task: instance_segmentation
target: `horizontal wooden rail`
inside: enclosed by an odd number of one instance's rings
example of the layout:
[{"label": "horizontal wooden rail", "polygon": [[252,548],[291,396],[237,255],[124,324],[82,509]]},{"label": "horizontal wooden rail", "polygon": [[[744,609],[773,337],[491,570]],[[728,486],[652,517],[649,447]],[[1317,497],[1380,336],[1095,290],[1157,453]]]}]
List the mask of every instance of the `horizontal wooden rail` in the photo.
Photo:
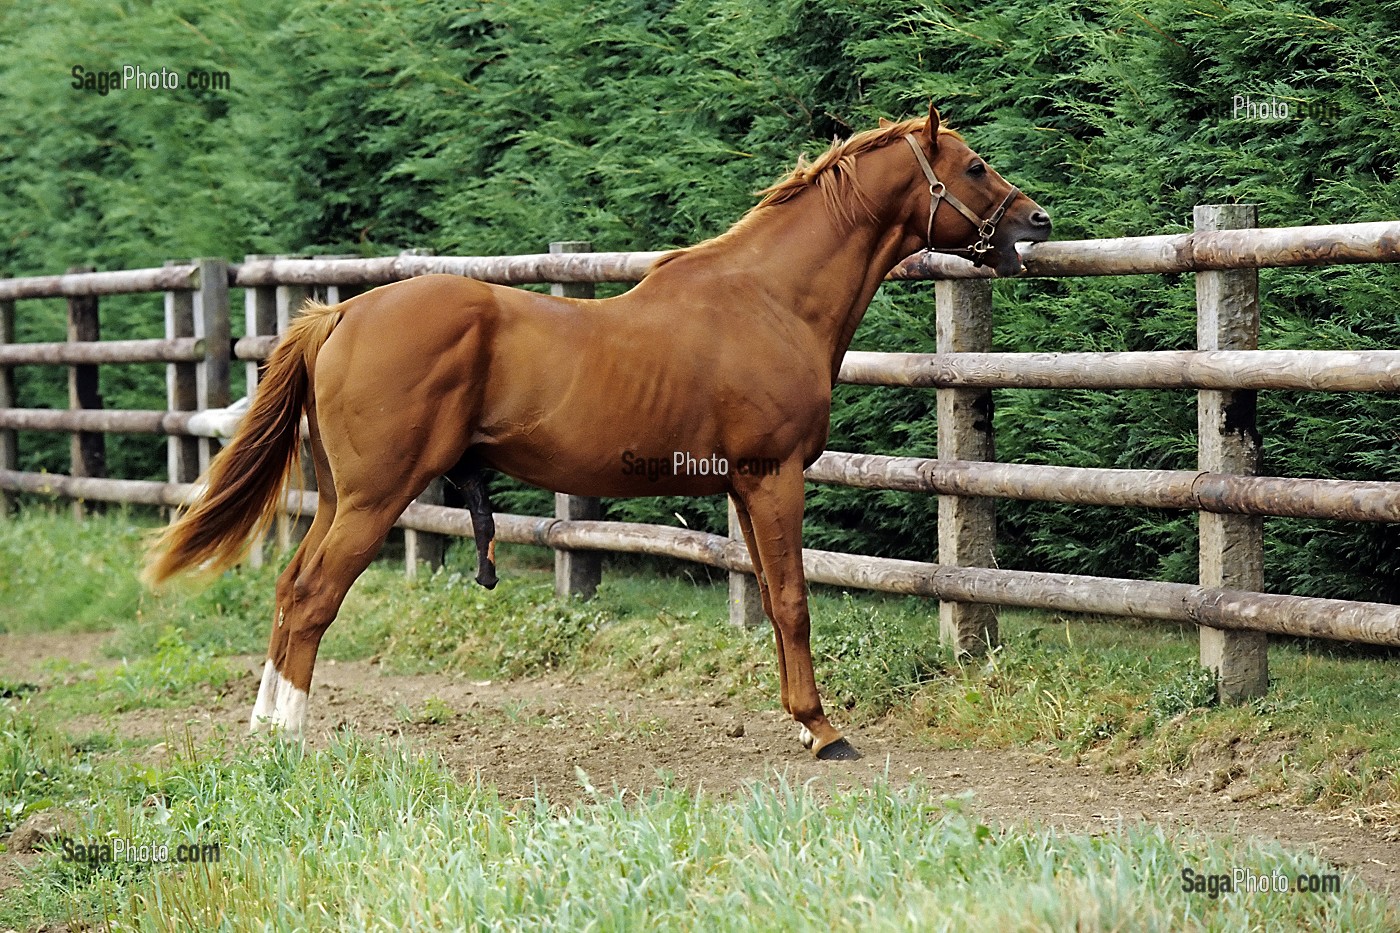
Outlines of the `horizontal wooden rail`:
[{"label": "horizontal wooden rail", "polygon": [[839,381],[852,384],[946,388],[1160,389],[1269,389],[1315,391],[1400,391],[1400,350],[1337,351],[1315,350],[1215,350],[1096,353],[967,353],[945,354],[847,352],[840,371]]},{"label": "horizontal wooden rail", "polygon": [[948,461],[826,451],[805,473],[809,481],[857,487],[1077,504],[1191,510],[1219,513],[1362,521],[1400,522],[1400,483],[1254,476],[1190,471],[1106,469],[976,461]]},{"label": "horizontal wooden rail", "polygon": [[[1216,270],[1390,262],[1400,262],[1400,221],[1226,230],[1166,235],[1073,241],[1066,240],[1024,245],[1019,249],[1026,270],[1021,277],[1054,277],[1178,273]],[[905,260],[890,274],[893,279],[991,278],[995,275],[987,267],[977,268],[959,258],[922,252]]]},{"label": "horizontal wooden rail", "polygon": [[[1096,240],[1062,241],[1023,245],[1020,251],[1027,270],[1022,276],[1053,277],[1190,272],[1208,270],[1400,261],[1400,222],[1365,223],[1238,230]],[[282,259],[252,260],[233,267],[232,284],[243,287],[281,285],[373,285],[430,273],[461,275],[500,284],[563,282],[637,282],[664,251],[541,254],[500,257],[456,257],[400,256],[362,259]],[[957,257],[922,252],[905,260],[889,275],[892,280],[914,280],[993,277],[991,270],[976,267]]]},{"label": "horizontal wooden rail", "polygon": [[153,506],[179,507],[187,503],[196,492],[196,487],[190,484],[175,484],[150,481],[79,477],[57,474],[0,470],[0,489],[17,492],[65,498]]},{"label": "horizontal wooden rail", "polygon": [[[1076,504],[1206,511],[1220,513],[1357,521],[1400,522],[1400,483],[1254,476],[1187,471],[1088,468],[991,462],[949,461],[827,451],[805,472],[809,481],[855,487]],[[0,429],[69,432],[79,431],[226,438],[233,435],[242,413],[234,410],[168,411],[0,409]]]},{"label": "horizontal wooden rail", "polygon": [[0,409],[0,429],[11,430],[58,432],[86,432],[128,434],[153,434],[218,438],[231,437],[240,416],[223,410],[201,411],[159,411],[96,409],[61,410],[41,409],[10,409]]},{"label": "horizontal wooden rail", "polygon": [[121,340],[96,342],[64,342],[0,344],[0,366],[169,362],[193,362],[205,358],[206,346],[204,340],[191,338],[171,339]]},{"label": "horizontal wooden rail", "polygon": [[[1026,277],[1051,277],[1192,272],[1207,270],[1400,261],[1400,221],[1237,230],[1095,240],[1063,241],[1021,245]],[[230,285],[245,287],[285,285],[374,285],[431,273],[455,274],[502,284],[561,282],[632,282],[640,280],[663,251],[540,254],[499,257],[442,257],[406,255],[360,259],[257,259],[229,265]],[[197,265],[188,263],[157,268],[0,279],[0,300],[197,289]],[[992,272],[951,256],[922,252],[905,260],[889,275],[892,280],[913,280],[992,277]]]},{"label": "horizontal wooden rail", "polygon": [[[1027,277],[1053,277],[1190,272],[1207,270],[1400,261],[1400,221],[1254,229],[1096,240],[1056,241],[1021,246]],[[408,255],[360,259],[280,259],[250,260],[229,266],[230,285],[244,287],[287,285],[374,285],[431,273],[462,275],[502,284],[561,282],[637,282],[665,251],[543,254],[499,257],[441,257]],[[185,263],[157,268],[0,279],[0,300],[197,289],[197,265]],[[894,280],[992,277],[993,273],[950,255],[921,253],[904,260],[890,275]]]},{"label": "horizontal wooden rail", "polygon": [[235,340],[233,348],[233,355],[235,359],[250,361],[259,361],[267,358],[280,340],[281,335],[266,335],[264,336],[246,336]]},{"label": "horizontal wooden rail", "polygon": [[426,274],[442,273],[469,277],[488,282],[510,285],[539,283],[594,282],[633,282],[641,279],[655,260],[664,255],[665,251],[634,252],[557,253],[494,257],[443,257],[407,255],[361,259],[270,259],[245,261],[233,268],[232,284],[243,287],[286,285],[376,285]]},{"label": "horizontal wooden rail", "polygon": [[131,293],[193,290],[198,287],[197,265],[193,264],[178,264],[156,268],[78,273],[6,279],[0,279],[0,300],[101,295]]},{"label": "horizontal wooden rail", "polygon": [[[1400,392],[1400,350],[1342,351],[1260,350],[1256,351],[1158,351],[1106,353],[973,353],[935,354],[847,351],[837,380],[846,384],[931,388],[1176,389],[1260,389],[1339,392],[1357,391]],[[265,360],[280,339],[277,335],[239,338],[234,345],[234,357],[244,360]]]},{"label": "horizontal wooden rail", "polygon": [[[980,568],[941,567],[935,564],[803,549],[804,567],[809,582],[973,603],[1007,605],[1195,623],[1222,628],[1400,647],[1400,606],[1216,589],[1192,585]],[[497,515],[495,521],[499,540],[559,548],[634,553],[682,559],[730,571],[753,572],[744,543],[726,537],[664,526]],[[470,537],[471,523],[468,511],[413,503],[400,519],[401,526],[434,533]],[[289,506],[307,509],[314,494],[289,495]]]},{"label": "horizontal wooden rail", "polygon": [[[1400,647],[1400,606],[1214,589],[1195,585],[981,568],[941,567],[935,564],[804,549],[804,564],[809,582],[966,602],[1047,608],[1056,610],[1195,623],[1216,627]],[[499,541],[580,550],[602,550],[670,557],[737,572],[753,572],[742,542],[687,529],[627,523],[576,521],[502,514],[494,517]],[[71,477],[0,470],[0,489],[36,494],[161,506],[180,506],[199,490],[195,485]],[[400,526],[419,531],[470,537],[472,526],[468,511],[413,503],[400,519]],[[291,513],[314,514],[316,494],[290,491],[285,506]]]}]

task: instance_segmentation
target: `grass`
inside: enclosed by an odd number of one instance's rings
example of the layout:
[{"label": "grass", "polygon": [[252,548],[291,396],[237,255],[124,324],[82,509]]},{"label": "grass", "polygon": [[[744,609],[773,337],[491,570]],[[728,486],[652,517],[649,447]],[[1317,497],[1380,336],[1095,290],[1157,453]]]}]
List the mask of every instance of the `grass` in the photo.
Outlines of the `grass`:
[{"label": "grass", "polygon": [[1392,928],[1398,916],[1382,898],[1350,887],[1329,895],[1244,894],[1219,897],[1182,891],[1182,870],[1217,876],[1244,866],[1259,876],[1325,876],[1331,869],[1311,858],[1252,843],[1122,826],[1092,837],[1040,829],[996,830],[977,821],[960,798],[937,798],[916,787],[839,791],[826,803],[782,781],[722,800],[667,787],[638,800],[595,790],[580,770],[588,800],[568,809],[544,799],[502,800],[487,784],[459,784],[437,761],[397,744],[370,745],[350,734],[339,734],[324,751],[306,754],[274,742],[233,753],[226,744],[184,748],[166,767],[140,767],[81,753],[20,715],[0,737],[68,793],[91,791],[81,823],[70,834],[80,844],[114,835],[132,845],[219,844],[218,864],[152,866],[115,861],[65,861],[61,846],[44,854],[29,883],[0,907],[0,924],[36,917],[120,920],[120,929],[318,930],[555,929],[661,930],[1102,929],[1162,930],[1279,928],[1360,930]]},{"label": "grass", "polygon": [[[638,801],[590,791],[591,802],[567,810],[542,799],[503,802],[488,785],[461,786],[434,760],[403,746],[371,745],[344,733],[323,753],[190,740],[163,765],[92,720],[139,707],[204,705],[232,682],[230,655],[263,651],[276,566],[239,570],[201,589],[183,586],[156,597],[132,583],[144,523],[122,511],[76,524],[64,513],[31,508],[0,527],[0,632],[112,631],[106,650],[121,664],[50,663],[46,685],[0,684],[0,832],[48,808],[81,814],[87,836],[220,843],[227,857],[213,868],[72,864],[50,850],[0,906],[0,929],[30,921],[121,917],[122,928],[168,929],[180,926],[399,929],[468,925],[517,928],[920,928],[1095,929],[1396,928],[1392,909],[1357,887],[1335,896],[1208,897],[1180,891],[1183,867],[1210,875],[1239,866],[1294,875],[1326,872],[1319,862],[1242,842],[1130,828],[1090,837],[1027,829],[997,832],[979,824],[959,801],[940,800],[916,788],[840,792],[820,806],[803,790],[778,783],[723,801],[669,789]],[[1294,802],[1337,810],[1393,834],[1400,730],[1389,711],[1397,662],[1390,653],[1308,642],[1277,642],[1269,654],[1275,681],[1268,697],[1244,707],[1218,708],[1197,665],[1194,629],[1008,612],[1002,619],[1004,645],[986,658],[960,665],[937,644],[937,616],[920,600],[814,591],[814,653],[828,705],[849,726],[892,716],[937,746],[1028,747],[1132,773],[1206,772]],[[508,678],[581,670],[663,690],[726,696],[747,707],[776,707],[771,631],[739,631],[725,624],[725,588],[689,578],[610,569],[598,598],[586,604],[555,601],[539,551],[501,547],[502,584],[490,594],[473,585],[470,549],[454,549],[443,572],[407,582],[393,565],[375,566],[361,578],[323,644],[322,657],[375,658],[391,670]],[[441,724],[465,715],[434,696],[399,713],[403,721]],[[619,718],[594,724],[601,733],[649,732],[665,724]],[[82,572],[54,573],[78,560]]]},{"label": "grass", "polygon": [[[828,708],[853,726],[890,714],[916,726],[927,741],[941,746],[1025,746],[1130,772],[1167,772],[1206,767],[1241,770],[1258,790],[1325,806],[1379,810],[1400,795],[1400,724],[1388,709],[1398,669],[1396,653],[1320,642],[1276,640],[1269,654],[1273,681],[1269,696],[1242,707],[1216,708],[1208,676],[1199,668],[1194,627],[1009,612],[1001,617],[1004,644],[988,658],[960,664],[938,645],[936,616],[922,600],[816,590],[812,597],[814,659]],[[322,658],[376,658],[391,672],[451,671],[482,678],[520,678],[558,670],[599,671],[637,685],[731,697],[761,709],[777,706],[771,630],[739,631],[724,623],[726,590],[690,577],[610,569],[596,601],[572,604],[554,599],[540,550],[502,546],[503,580],[494,592],[470,584],[475,556],[469,547],[452,548],[444,571],[409,582],[391,564],[375,565],[359,580],[322,646]],[[143,524],[123,511],[76,524],[64,513],[32,508],[0,526],[1,632],[114,630],[107,650],[114,656],[166,667],[214,664],[225,655],[263,652],[276,564],[226,574],[206,587],[182,585],[158,598],[133,583]],[[83,572],[53,576],[75,554]],[[430,721],[444,712],[409,711],[406,718]],[[126,702],[152,703],[131,687]],[[151,688],[164,696],[180,696],[166,685]],[[119,683],[100,687],[119,697]]]}]

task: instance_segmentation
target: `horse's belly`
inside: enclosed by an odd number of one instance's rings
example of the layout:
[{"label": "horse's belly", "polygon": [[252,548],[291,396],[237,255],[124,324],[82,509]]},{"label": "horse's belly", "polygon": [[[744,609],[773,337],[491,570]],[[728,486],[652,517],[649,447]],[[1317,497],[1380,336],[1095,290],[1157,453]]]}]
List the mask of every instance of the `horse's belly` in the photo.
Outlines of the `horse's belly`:
[{"label": "horse's belly", "polygon": [[734,458],[711,440],[679,434],[624,438],[611,431],[590,432],[580,424],[581,430],[568,436],[538,432],[526,441],[517,439],[498,444],[487,442],[472,446],[474,453],[485,465],[530,484],[567,494],[615,497],[718,494],[727,491]]}]

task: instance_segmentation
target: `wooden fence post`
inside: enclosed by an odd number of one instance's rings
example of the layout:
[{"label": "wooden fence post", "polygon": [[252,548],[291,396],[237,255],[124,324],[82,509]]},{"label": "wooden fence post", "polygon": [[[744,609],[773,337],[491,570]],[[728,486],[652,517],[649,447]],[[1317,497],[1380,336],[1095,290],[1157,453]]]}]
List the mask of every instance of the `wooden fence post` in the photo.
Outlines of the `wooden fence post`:
[{"label": "wooden fence post", "polygon": [[[168,478],[171,483],[194,483],[200,474],[200,452],[196,437],[173,435],[168,438]],[[198,408],[196,364],[187,362],[167,364],[167,408],[172,411],[192,411]],[[194,293],[187,289],[165,291],[164,303],[165,331],[166,339],[195,337]],[[170,260],[164,264],[168,266],[180,264]]]},{"label": "wooden fence post", "polygon": [[[276,333],[285,335],[292,319],[312,295],[312,288],[301,285],[280,285],[275,287]],[[284,552],[290,550],[309,529],[310,520],[303,516],[293,517],[284,512],[279,512],[275,527],[278,550]],[[302,456],[302,488],[308,491],[316,491],[314,471],[308,448],[303,443]],[[295,258],[285,255],[280,255],[275,258]]]},{"label": "wooden fence post", "polygon": [[[0,429],[0,470],[18,470],[18,432],[10,429]],[[12,300],[0,300],[0,346],[15,341],[15,325],[16,303]],[[18,404],[12,367],[0,365],[0,408],[16,408]],[[7,519],[15,505],[14,495],[0,489],[0,520]]]},{"label": "wooden fence post", "polygon": [[[105,436],[102,432],[72,432],[70,440],[71,476],[105,478]],[[71,296],[67,299],[67,341],[72,342],[100,342],[99,298],[95,295]],[[69,410],[101,409],[104,404],[100,393],[99,368],[96,364],[73,364],[68,367]],[[73,516],[80,520],[86,513],[103,511],[104,503],[75,499],[72,503]],[[66,271],[72,275],[96,271],[92,266],[72,266]]]},{"label": "wooden fence post", "polygon": [[[1256,422],[1256,391],[1250,390],[1198,392],[1198,470],[1216,473],[1259,474],[1262,448]],[[1199,350],[1253,350],[1258,349],[1259,317],[1257,269],[1196,272]],[[1200,512],[1199,517],[1199,579],[1202,586],[1258,592],[1263,588],[1263,517]],[[1221,702],[1238,702],[1265,694],[1268,685],[1267,634],[1200,627],[1200,661],[1216,674],[1218,694]],[[1196,232],[1257,227],[1257,205],[1197,205],[1193,211]]]},{"label": "wooden fence post", "polygon": [[[759,627],[767,618],[762,603],[761,591],[755,574],[730,571],[729,576],[729,619],[732,624],[747,628]],[[728,509],[728,536],[743,543],[744,539],[733,501],[727,497]]]},{"label": "wooden fence post", "polygon": [[[945,280],[936,282],[936,351],[946,353],[990,351],[992,342],[991,286],[987,280]],[[990,389],[937,389],[938,458],[970,461],[994,459],[993,402]],[[938,561],[941,566],[990,567],[994,565],[995,531],[994,499],[939,495],[938,502]],[[997,614],[993,606],[942,600],[939,607],[941,642],[952,646],[957,654],[980,654],[999,641]]]},{"label": "wooden fence post", "polygon": [[[193,336],[205,341],[205,357],[195,364],[196,403],[199,410],[226,408],[230,403],[230,376],[231,340],[228,262],[219,258],[202,258],[195,260],[197,269],[195,289],[193,293]],[[198,438],[199,473],[206,471],[212,458],[221,446],[216,438]]]},{"label": "wooden fence post", "polygon": [[[404,529],[404,555],[406,576],[411,580],[417,577],[420,567],[430,574],[443,566],[448,537],[443,535]],[[430,482],[428,486],[413,502],[427,505],[443,505],[445,479],[438,477]]]},{"label": "wooden fence post", "polygon": [[[275,287],[261,286],[245,288],[245,336],[270,336],[278,333],[277,291]],[[246,382],[246,395],[250,403],[254,398],[260,378],[261,362],[257,360],[249,360],[245,362]],[[247,560],[250,566],[258,567],[264,564],[266,537],[250,547]],[[247,255],[244,262],[256,261],[272,258],[264,255]]]},{"label": "wooden fence post", "polygon": [[[602,557],[601,552],[560,550],[555,551],[555,593],[561,597],[577,596],[584,599],[591,599],[601,581]],[[556,517],[568,520],[597,520],[601,518],[601,501],[594,497],[581,497],[556,494]],[[586,299],[595,297],[595,289],[593,283],[557,283],[551,286],[551,292],[554,296]],[[592,252],[591,242],[583,241],[559,241],[548,244],[551,254]]]},{"label": "wooden fence post", "polygon": [[[602,553],[597,551],[557,549],[555,553],[555,591],[557,596],[590,599],[594,596],[601,581]],[[555,517],[566,520],[595,521],[601,519],[601,500],[595,497],[573,496],[562,494],[555,494]]]},{"label": "wooden fence post", "polygon": [[[449,541],[449,536],[408,529],[403,530],[405,570],[409,579],[416,578],[420,564],[431,573],[443,566]],[[444,505],[445,481],[441,476],[432,481],[424,491],[413,501],[427,505]],[[423,249],[410,249],[399,252],[401,256],[431,256],[433,251]],[[341,301],[353,297],[347,290],[336,290],[335,300]]]}]

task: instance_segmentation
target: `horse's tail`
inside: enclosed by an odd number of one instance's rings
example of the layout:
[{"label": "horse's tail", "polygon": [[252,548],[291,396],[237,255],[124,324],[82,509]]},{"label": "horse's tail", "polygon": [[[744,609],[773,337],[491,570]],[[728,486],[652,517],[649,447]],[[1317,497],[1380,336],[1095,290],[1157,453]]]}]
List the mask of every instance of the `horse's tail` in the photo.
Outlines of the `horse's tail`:
[{"label": "horse's tail", "polygon": [[316,356],[343,315],[340,307],[309,302],[272,354],[253,401],[231,441],[211,462],[206,478],[207,487],[202,496],[185,510],[151,545],[142,579],[153,586],[188,568],[198,566],[210,572],[221,570],[241,559],[251,534],[264,532],[279,510],[287,478],[299,461],[301,419],[305,408]]}]

